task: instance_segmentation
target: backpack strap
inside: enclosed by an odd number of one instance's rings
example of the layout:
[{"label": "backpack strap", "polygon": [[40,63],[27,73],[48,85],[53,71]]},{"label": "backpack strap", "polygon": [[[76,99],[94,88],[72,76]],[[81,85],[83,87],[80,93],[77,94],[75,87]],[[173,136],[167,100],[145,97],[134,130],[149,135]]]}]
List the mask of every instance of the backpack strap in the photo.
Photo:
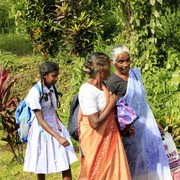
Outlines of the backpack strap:
[{"label": "backpack strap", "polygon": [[37,88],[39,93],[41,94],[42,92],[41,88],[38,83],[37,83],[33,86]]},{"label": "backpack strap", "polygon": [[37,83],[33,86],[38,90],[40,97],[40,104],[43,98],[42,94],[42,90],[39,84]]},{"label": "backpack strap", "polygon": [[[38,83],[37,83],[34,85],[35,89],[36,87],[40,95],[40,104],[43,98],[42,94],[42,90]],[[40,133],[42,133],[43,138],[45,142],[47,141],[46,136],[44,132],[44,129],[39,125],[38,124]]]}]

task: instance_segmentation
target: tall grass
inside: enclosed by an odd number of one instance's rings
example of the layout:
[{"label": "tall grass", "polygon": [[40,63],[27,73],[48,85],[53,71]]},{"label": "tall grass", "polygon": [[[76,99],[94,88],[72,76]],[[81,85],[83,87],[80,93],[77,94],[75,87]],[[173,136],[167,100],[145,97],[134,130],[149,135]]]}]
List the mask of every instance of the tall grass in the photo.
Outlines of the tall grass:
[{"label": "tall grass", "polygon": [[14,55],[23,56],[28,54],[32,54],[33,52],[33,48],[30,42],[25,36],[18,34],[0,34],[0,51],[4,52],[8,52],[14,54]]}]

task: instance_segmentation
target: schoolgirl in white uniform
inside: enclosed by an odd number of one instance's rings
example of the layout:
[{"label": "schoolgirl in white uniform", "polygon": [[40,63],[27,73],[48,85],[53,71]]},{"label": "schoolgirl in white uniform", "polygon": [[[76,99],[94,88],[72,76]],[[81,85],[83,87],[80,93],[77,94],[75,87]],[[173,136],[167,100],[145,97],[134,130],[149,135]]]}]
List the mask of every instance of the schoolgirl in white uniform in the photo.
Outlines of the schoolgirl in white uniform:
[{"label": "schoolgirl in white uniform", "polygon": [[34,112],[34,116],[32,118],[32,125],[29,132],[28,136],[28,140],[25,158],[24,167],[24,171],[37,173],[37,178],[43,180],[45,179],[45,174],[61,172],[64,180],[68,180],[72,179],[71,171],[70,166],[73,162],[78,161],[68,132],[65,127],[58,118],[56,111],[56,108],[58,104],[57,97],[57,92],[55,86],[56,81],[59,74],[59,66],[55,63],[51,61],[47,61],[42,64],[39,71],[40,71],[41,80],[37,83],[41,88],[42,92],[40,93],[36,87],[32,87],[29,92],[27,98],[28,103],[32,111]]}]

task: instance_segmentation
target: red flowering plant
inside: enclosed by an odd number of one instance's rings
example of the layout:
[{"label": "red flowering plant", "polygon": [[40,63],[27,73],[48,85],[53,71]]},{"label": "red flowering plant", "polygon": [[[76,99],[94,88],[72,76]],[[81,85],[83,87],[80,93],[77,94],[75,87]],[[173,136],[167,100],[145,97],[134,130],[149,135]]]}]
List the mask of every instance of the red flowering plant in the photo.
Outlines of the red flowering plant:
[{"label": "red flowering plant", "polygon": [[22,162],[22,144],[20,143],[17,131],[18,130],[18,126],[16,123],[14,114],[18,103],[19,102],[19,98],[17,96],[13,96],[11,91],[14,83],[16,82],[16,79],[9,76],[9,72],[10,68],[7,68],[5,71],[2,66],[1,68],[0,66],[0,123],[1,123],[4,130],[7,134],[7,136],[8,137],[0,139],[7,141],[14,155],[13,160],[20,162]]}]

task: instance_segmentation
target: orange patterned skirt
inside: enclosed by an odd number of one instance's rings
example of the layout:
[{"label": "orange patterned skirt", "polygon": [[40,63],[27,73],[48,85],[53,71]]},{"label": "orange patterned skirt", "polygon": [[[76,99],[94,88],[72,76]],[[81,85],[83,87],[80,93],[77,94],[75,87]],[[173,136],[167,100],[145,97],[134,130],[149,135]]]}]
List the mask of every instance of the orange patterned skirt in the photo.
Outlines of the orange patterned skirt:
[{"label": "orange patterned skirt", "polygon": [[92,129],[89,124],[88,117],[83,115],[79,116],[79,133],[80,145],[82,153],[80,161],[80,169],[78,179],[81,180],[131,180],[131,177],[127,160],[126,156],[120,135],[114,117],[113,111],[109,116],[106,122],[97,130]]}]

